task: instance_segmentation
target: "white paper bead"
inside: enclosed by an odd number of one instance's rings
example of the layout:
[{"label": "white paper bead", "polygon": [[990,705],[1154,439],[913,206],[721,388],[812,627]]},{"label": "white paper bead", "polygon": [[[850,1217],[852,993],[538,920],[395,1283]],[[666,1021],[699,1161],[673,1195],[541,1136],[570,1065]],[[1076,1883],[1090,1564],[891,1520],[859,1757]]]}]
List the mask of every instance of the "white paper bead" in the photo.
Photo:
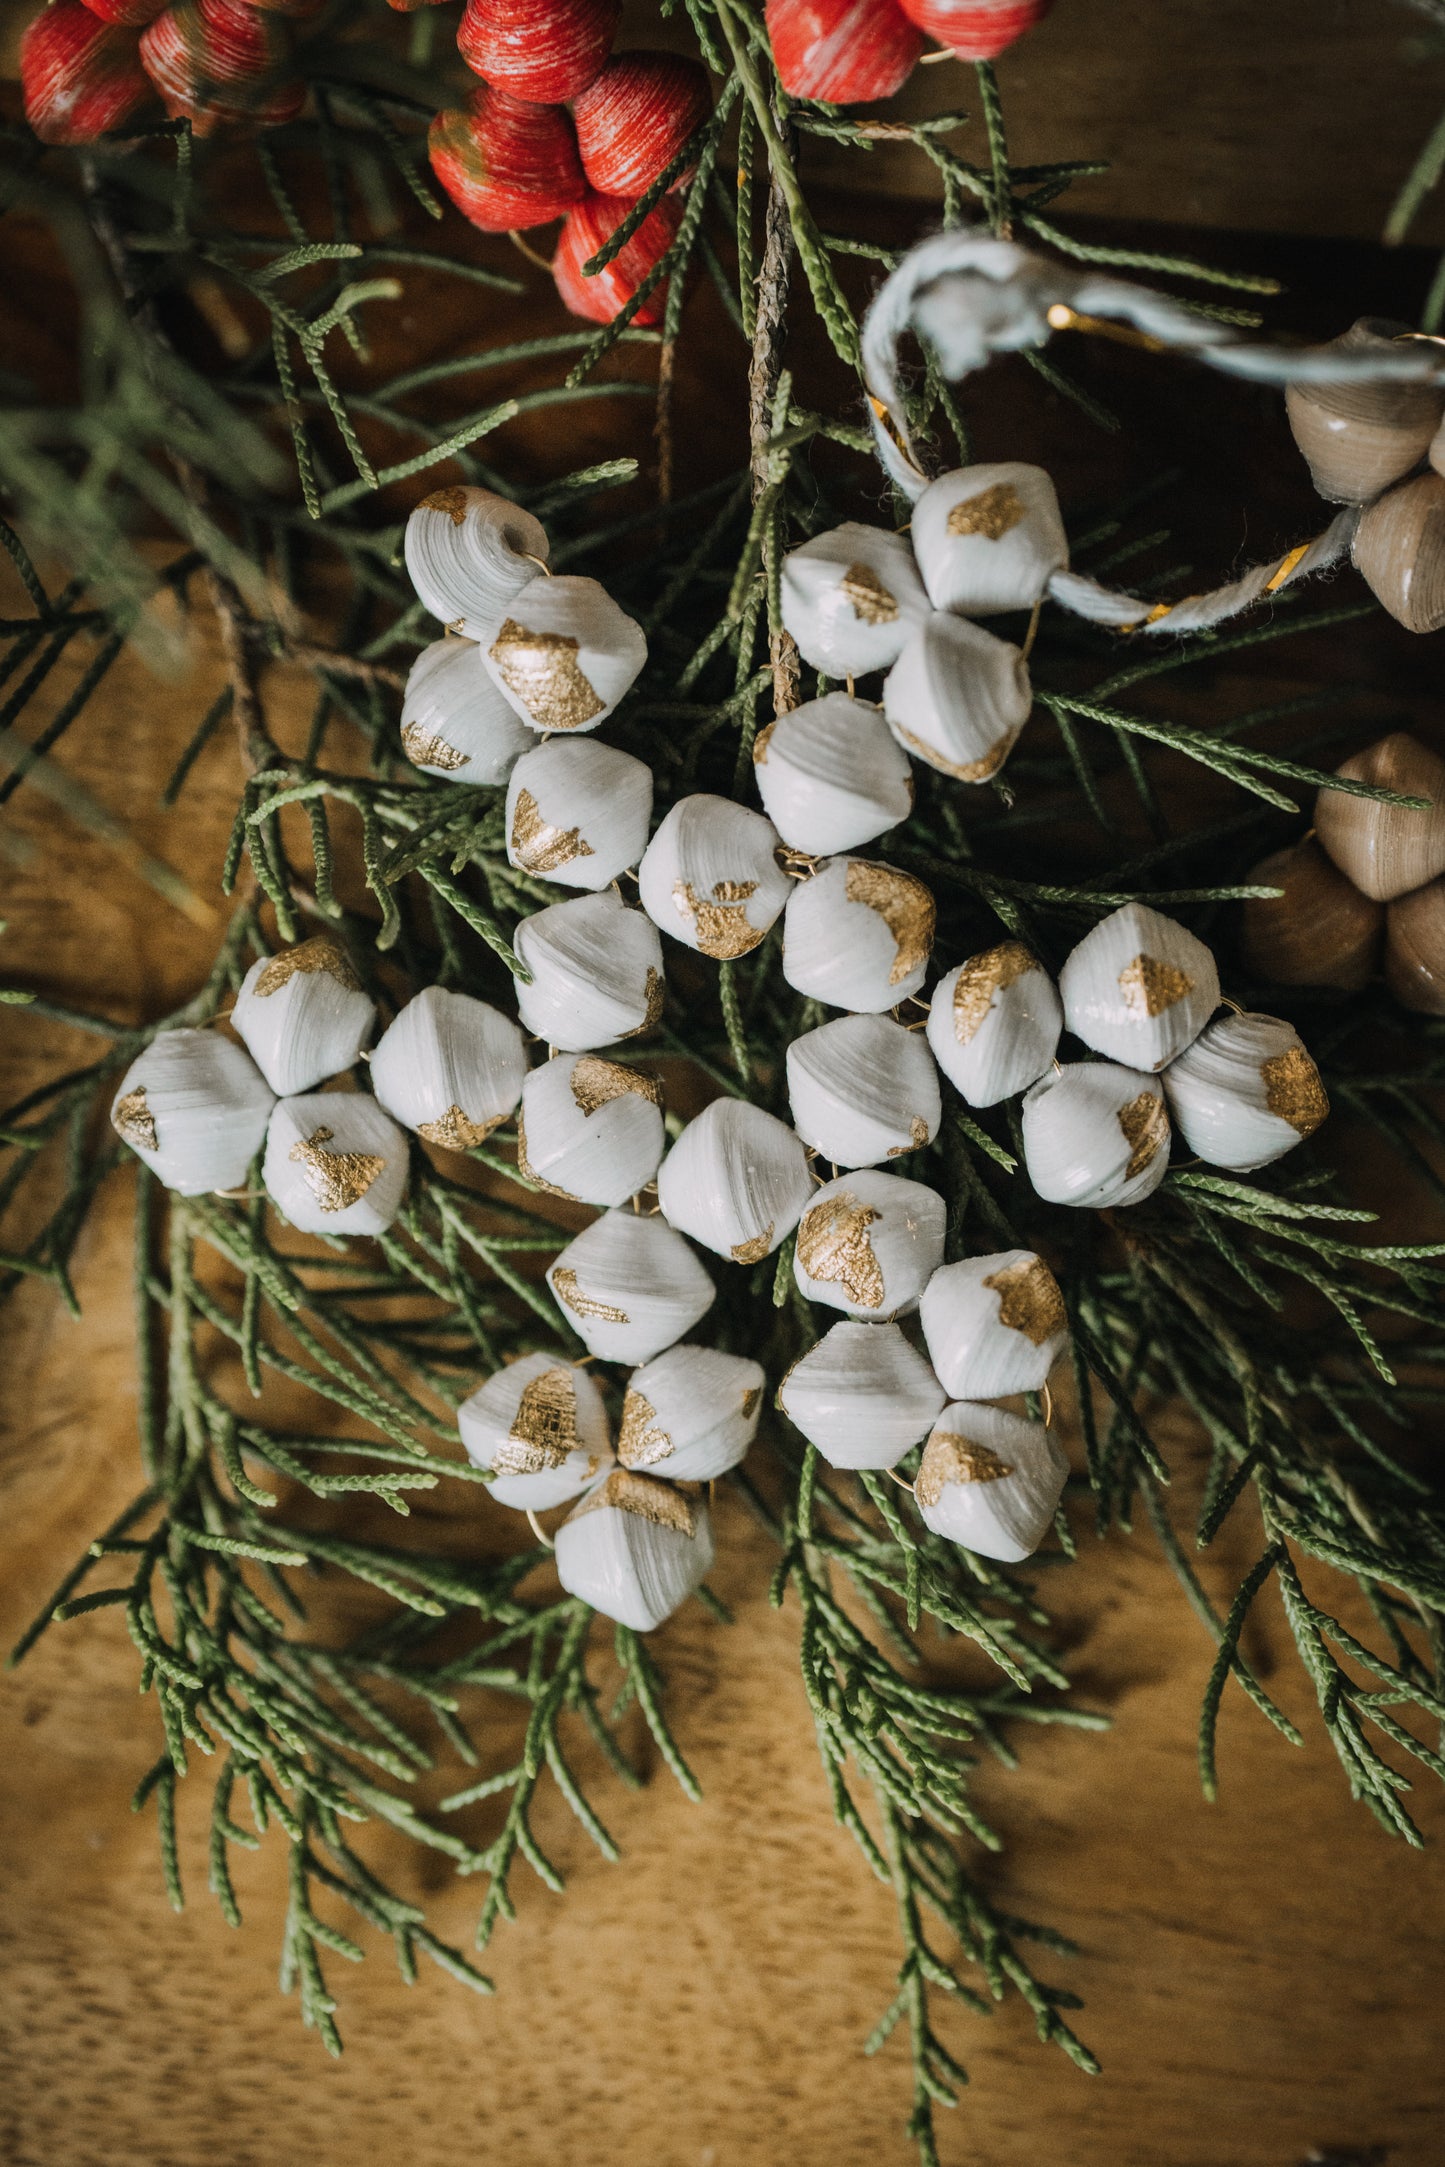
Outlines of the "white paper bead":
[{"label": "white paper bead", "polygon": [[1228,1014],[1209,1026],[1164,1073],[1162,1079],[1172,1118],[1190,1150],[1207,1163],[1237,1172],[1251,1171],[1277,1160],[1315,1130],[1328,1114],[1328,1101],[1314,1063],[1290,1023],[1261,1013]]},{"label": "white paper bead", "polygon": [[955,1402],[944,1409],[926,1445],[913,1488],[924,1524],[933,1532],[983,1556],[1014,1564],[1031,1555],[1048,1532],[1068,1478],[1067,1459],[1044,1425],[980,1403]]},{"label": "white paper bead", "polygon": [[802,1142],[783,1122],[747,1101],[726,1097],[714,1101],[684,1129],[663,1162],[657,1185],[660,1207],[669,1224],[715,1252],[743,1264],[755,1263],[778,1247],[794,1227],[815,1189]]},{"label": "white paper bead", "polygon": [[682,1337],[706,1312],[716,1295],[713,1281],[682,1237],[657,1216],[641,1216],[630,1211],[610,1210],[579,1234],[557,1257],[545,1275],[555,1299],[590,1351],[603,1360],[641,1365]]},{"label": "white paper bead", "polygon": [[550,906],[519,923],[514,934],[515,952],[533,975],[530,983],[516,980],[518,1011],[524,1026],[548,1044],[570,1051],[590,1050],[650,1029],[660,1017],[664,996],[661,943],[656,928],[642,912],[629,910],[611,889]]},{"label": "white paper bead", "polygon": [[349,1093],[326,1093],[279,1100],[270,1120],[262,1176],[274,1203],[294,1228],[311,1233],[377,1235],[389,1228],[402,1201],[409,1166],[405,1135],[370,1095]]},{"label": "white paper bead", "polygon": [[651,770],[637,758],[593,739],[555,737],[526,752],[510,774],[505,814],[507,860],[521,871],[569,887],[599,892],[636,863],[646,845],[654,790]]},{"label": "white paper bead", "polygon": [[654,923],[686,946],[719,960],[741,956],[756,947],[782,911],[793,884],[775,861],[780,839],[768,819],[729,800],[706,793],[681,798],[665,816],[642,859],[638,873],[640,900]]},{"label": "white paper bead", "polygon": [[449,637],[423,648],[410,670],[403,698],[400,739],[408,758],[421,770],[457,783],[490,787],[503,782],[517,757],[535,743],[533,734],[515,713],[485,671],[479,647],[472,641]]},{"label": "white paper bead", "polygon": [[943,1260],[946,1212],[942,1196],[927,1186],[868,1168],[847,1174],[819,1190],[799,1224],[795,1254],[795,1278],[804,1295],[866,1322],[885,1322],[915,1309],[926,1284]]},{"label": "white paper bead", "polygon": [[175,1029],[159,1033],[127,1068],[109,1114],[115,1130],[167,1187],[184,1197],[239,1186],[263,1140],[275,1098],[248,1054],[213,1029]]},{"label": "white paper bead", "polygon": [[716,1479],[742,1461],[756,1433],[766,1378],[762,1366],[750,1359],[691,1344],[676,1345],[633,1373],[628,1382],[618,1443],[618,1458],[628,1470],[645,1470],[664,1479],[704,1482]]},{"label": "white paper bead", "polygon": [[891,1468],[924,1436],[946,1402],[945,1392],[923,1356],[909,1343],[896,1323],[870,1324],[846,1320],[837,1323],[789,1371],[779,1387],[778,1402],[792,1422],[834,1468]]},{"label": "white paper bead", "polygon": [[941,1119],[941,1095],[937,1070],[922,1037],[883,1015],[848,1015],[809,1031],[787,1046],[786,1064],[790,1106],[799,1135],[827,1161],[844,1168],[870,1166],[905,1154],[933,1140]]},{"label": "white paper bead", "polygon": [[909,815],[913,800],[910,765],[877,708],[840,693],[833,693],[781,715],[758,734],[753,751],[756,784],[765,810],[785,844],[802,852],[825,855],[848,850],[875,839]]},{"label": "white paper bead", "polygon": [[950,1395],[970,1399],[993,1399],[1041,1389],[1068,1340],[1068,1324],[1060,1290],[1052,1272],[1033,1251],[1016,1249],[944,1265],[927,1284],[920,1303],[921,1322],[933,1367]]},{"label": "white paper bead", "polygon": [[939,1066],[970,1106],[986,1108],[1028,1087],[1051,1065],[1063,1028],[1063,1011],[1056,987],[1037,959],[1018,941],[1008,941],[972,957],[945,975],[933,991],[926,1035]]},{"label": "white paper bead", "polygon": [[937,918],[933,898],[923,883],[891,867],[852,857],[837,857],[822,865],[813,877],[794,885],[784,920],[783,974],[797,992],[853,1012],[874,1013],[888,1010],[915,993],[923,983]]},{"label": "white paper bead", "polygon": [[1059,985],[1067,1027],[1096,1051],[1139,1070],[1158,1071],[1192,1043],[1221,1000],[1217,970],[1211,951],[1181,924],[1141,904],[1131,902],[1101,921],[1073,950],[1061,970]]},{"label": "white paper bead", "polygon": [[1068,547],[1053,482],[1042,468],[1015,462],[968,466],[933,481],[913,508],[911,533],[915,558],[934,607],[975,616],[1031,607],[1042,597],[1051,574],[1068,566]]},{"label": "white paper bead", "polygon": [[531,514],[504,498],[478,487],[448,487],[432,493],[415,508],[407,523],[404,548],[408,574],[423,605],[445,625],[473,640],[485,641],[496,631],[513,596],[538,575],[531,557],[545,561],[550,550],[544,529]]},{"label": "white paper bead", "polygon": [[969,784],[982,784],[1000,771],[1031,712],[1032,692],[1028,667],[1021,650],[970,621],[936,611],[913,633],[883,685],[883,699],[888,725],[901,746],[937,770]]},{"label": "white paper bead", "polygon": [[512,1113],[519,1100],[526,1071],[525,1045],[517,1025],[489,1004],[470,996],[432,985],[403,1007],[376,1046],[369,1069],[375,1097],[389,1114],[430,1142],[457,1151],[477,1146]]},{"label": "white paper bead", "polygon": [[278,1097],[304,1092],[352,1066],[371,1032],[376,1006],[363,989],[345,950],[330,935],[320,935],[254,963],[244,977],[230,1020]]},{"label": "white paper bead", "polygon": [[521,1172],[564,1195],[599,1207],[621,1205],[644,1187],[657,1171],[665,1143],[660,1087],[653,1078],[593,1053],[558,1055],[526,1075],[518,1127]]},{"label": "white paper bead", "polygon": [[851,521],[811,540],[784,556],[781,572],[783,622],[807,663],[830,677],[860,676],[892,665],[911,627],[927,612],[928,603],[909,544],[902,536]]},{"label": "white paper bead", "polygon": [[573,1499],[611,1466],[609,1427],[601,1394],[586,1370],[548,1353],[527,1354],[492,1376],[458,1408],[458,1427],[468,1458],[475,1466],[498,1470],[488,1492],[497,1502],[517,1510],[543,1511]]},{"label": "white paper bead", "polygon": [[624,1626],[646,1632],[663,1622],[701,1583],[714,1562],[715,1550],[708,1508],[703,1496],[686,1494],[680,1487],[618,1469],[583,1499],[556,1533],[555,1565],[563,1589]]},{"label": "white paper bead", "polygon": [[553,577],[538,574],[509,604],[499,627],[484,649],[484,664],[490,676],[523,721],[538,733],[592,731],[614,711],[639,674],[648,656],[645,634],[594,579],[573,575]]},{"label": "white paper bead", "polygon": [[1037,1194],[1049,1202],[1100,1209],[1137,1203],[1158,1187],[1169,1167],[1170,1127],[1160,1080],[1141,1071],[1106,1062],[1068,1064],[1037,1082],[1022,1101],[1022,1128],[1027,1169]]}]

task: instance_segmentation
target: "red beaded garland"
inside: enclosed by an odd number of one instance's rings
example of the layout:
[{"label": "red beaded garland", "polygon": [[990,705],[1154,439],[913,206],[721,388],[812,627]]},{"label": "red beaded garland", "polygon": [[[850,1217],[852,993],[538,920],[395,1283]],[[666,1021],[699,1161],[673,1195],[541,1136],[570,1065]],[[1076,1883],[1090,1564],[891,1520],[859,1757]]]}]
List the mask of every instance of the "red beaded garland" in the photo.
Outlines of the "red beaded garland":
[{"label": "red beaded garland", "polygon": [[283,73],[291,49],[285,27],[275,14],[237,0],[184,0],[158,16],[140,39],[140,58],[170,117],[190,117],[194,132],[205,135],[227,124],[278,125],[296,115],[304,101],[304,85]]},{"label": "red beaded garland", "polygon": [[881,99],[893,95],[903,84],[923,51],[923,35],[892,0],[767,0],[766,23],[778,76],[791,96],[845,104]]},{"label": "red beaded garland", "polygon": [[20,66],[26,120],[43,142],[59,146],[91,142],[130,119],[151,97],[151,87],[137,58],[137,40],[133,31],[101,20],[78,0],[56,0],[29,24],[21,39]]},{"label": "red beaded garland", "polygon": [[566,102],[581,93],[599,74],[608,58],[620,15],[620,0],[469,0],[458,33],[458,46],[465,63],[490,83],[526,101],[546,104]]},{"label": "red beaded garland", "polygon": [[640,196],[660,176],[707,117],[711,103],[707,74],[699,62],[665,53],[638,51],[615,56],[573,104],[582,167],[591,187],[602,194]]},{"label": "red beaded garland", "polygon": [[977,61],[995,58],[1049,12],[1054,0],[896,0],[913,24],[963,59]]},{"label": "red beaded garland", "polygon": [[500,232],[542,224],[565,215],[587,192],[571,122],[564,108],[525,102],[484,82],[472,94],[466,108],[444,110],[435,116],[429,132],[429,157],[438,181],[465,216],[482,231]]},{"label": "red beaded garland", "polygon": [[[582,265],[596,253],[634,206],[628,199],[589,193],[565,220],[553,261],[553,273],[560,296],[572,312],[600,323],[610,323],[671,245],[681,222],[682,210],[675,196],[664,196],[607,266],[591,277],[583,277]],[[632,319],[640,326],[656,324],[663,316],[667,282],[660,282]]]}]

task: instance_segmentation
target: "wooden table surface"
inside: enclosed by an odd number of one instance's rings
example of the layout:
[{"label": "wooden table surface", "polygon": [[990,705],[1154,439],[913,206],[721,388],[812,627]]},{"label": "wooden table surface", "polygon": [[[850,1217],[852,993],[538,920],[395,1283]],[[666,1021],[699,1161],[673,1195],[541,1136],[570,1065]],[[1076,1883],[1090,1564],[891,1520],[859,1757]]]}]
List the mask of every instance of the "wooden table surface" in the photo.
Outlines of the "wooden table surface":
[{"label": "wooden table surface", "polygon": [[[906,2161],[907,2054],[900,2036],[871,2064],[858,2048],[891,1994],[897,1948],[891,1902],[832,1823],[796,1665],[797,1608],[765,1605],[771,1558],[748,1518],[723,1500],[716,1585],[738,1615],[730,1629],[690,1612],[657,1636],[679,1737],[706,1794],[693,1806],[657,1771],[639,1796],[602,1777],[596,1791],[624,1856],[607,1866],[550,1793],[537,1832],[571,1884],[560,1900],[520,1875],[520,1913],[484,1958],[500,1992],[481,2002],[432,1971],[406,1990],[376,1939],[360,1969],[332,1961],[348,2053],[333,2065],[274,1988],[285,1893],[280,1849],[236,1859],[245,1930],[228,1930],[206,1893],[201,1803],[181,1792],[182,1855],[191,1908],[174,1919],[161,1887],[152,1817],[130,1816],[130,1789],[158,1750],[155,1709],[135,1696],[136,1657],[113,1611],[54,1630],[0,1690],[0,2167],[258,2167],[388,2156],[431,2167],[477,2157],[527,2167],[854,2167]],[[1250,1662],[1308,1736],[1303,1751],[1285,1745],[1230,1686],[1220,1726],[1221,1802],[1210,1808],[1198,1793],[1194,1725],[1212,1651],[1148,1533],[1097,1545],[1079,1504],[1080,1563],[1048,1586],[1085,1700],[1113,1717],[1113,1734],[1027,1738],[1021,1771],[984,1776],[980,1795],[1007,1848],[980,1869],[1003,1902],[1072,1934],[1081,1953],[1046,1972],[1086,1997],[1078,2027],[1105,2064],[1094,2081],[1038,2047],[1020,2008],[944,2022],[974,2081],[957,2115],[939,2117],[946,2167],[1294,2167],[1313,2158],[1437,2167],[1445,2154],[1439,1979],[1444,1885],[1438,1849],[1413,1855],[1377,1831],[1309,1722],[1310,1701],[1273,1601],[1260,1603],[1246,1639]],[[26,1289],[0,1322],[0,1637],[8,1641],[137,1484],[127,1187],[113,1179],[77,1257],[83,1321],[71,1323],[47,1289]],[[0,861],[6,973],[121,1017],[161,1012],[190,993],[210,958],[209,938],[161,903],[107,849],[25,791],[7,824],[38,850]],[[163,682],[127,659],[98,713],[63,742],[62,762],[211,896],[237,788],[232,746],[213,741],[175,814],[158,810],[158,789],[220,676],[203,626],[183,682]],[[443,1935],[466,1945],[479,1892],[381,1831],[376,1854],[399,1887],[426,1895]],[[0,1101],[86,1051],[67,1030],[0,1008]],[[1353,636],[1341,668],[1367,675],[1384,639],[1397,678],[1430,687],[1439,650],[1371,627]],[[472,1492],[430,1508],[446,1541],[484,1540],[493,1506]],[[1249,1526],[1227,1532],[1201,1572],[1225,1596],[1254,1555]],[[1445,1834],[1443,1801],[1424,1784],[1411,1803],[1428,1835]],[[1237,506],[1255,475],[1246,446],[1226,482]],[[1182,1432],[1173,1451],[1187,1488],[1195,1447]],[[607,428],[594,410],[586,456],[604,456]],[[295,728],[301,688],[277,689]]]}]

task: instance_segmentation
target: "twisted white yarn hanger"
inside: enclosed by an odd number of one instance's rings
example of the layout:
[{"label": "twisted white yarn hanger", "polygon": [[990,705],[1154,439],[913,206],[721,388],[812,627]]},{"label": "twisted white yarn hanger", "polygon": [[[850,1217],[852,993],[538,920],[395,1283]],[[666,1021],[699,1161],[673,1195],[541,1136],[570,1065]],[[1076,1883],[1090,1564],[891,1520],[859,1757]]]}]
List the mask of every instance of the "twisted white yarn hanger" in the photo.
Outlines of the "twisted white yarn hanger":
[{"label": "twisted white yarn hanger", "polygon": [[[975,227],[939,233],[913,249],[879,289],[863,325],[861,358],[872,399],[875,445],[882,464],[903,495],[916,502],[930,482],[913,444],[899,381],[899,342],[910,329],[926,344],[945,377],[957,382],[998,353],[1045,345],[1054,330],[1127,327],[1130,343],[1188,355],[1218,371],[1258,382],[1399,381],[1445,383],[1445,352],[1434,343],[1402,341],[1397,353],[1342,354],[1337,347],[1288,347],[1242,338],[1235,328],[1201,316],[1152,289],[1048,259]],[[1061,606],[1103,625],[1171,635],[1210,626],[1237,615],[1263,596],[1339,562],[1349,551],[1363,506],[1341,510],[1320,535],[1216,590],[1160,606],[1065,570],[1053,574],[1046,591]]]}]

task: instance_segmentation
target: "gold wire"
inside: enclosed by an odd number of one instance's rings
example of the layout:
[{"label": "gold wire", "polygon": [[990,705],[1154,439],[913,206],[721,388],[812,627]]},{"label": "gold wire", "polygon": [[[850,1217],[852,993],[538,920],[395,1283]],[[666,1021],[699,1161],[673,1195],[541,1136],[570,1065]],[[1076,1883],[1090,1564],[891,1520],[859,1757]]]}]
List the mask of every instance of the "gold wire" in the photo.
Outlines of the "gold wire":
[{"label": "gold wire", "polygon": [[508,232],[508,239],[526,259],[550,275],[553,269],[552,261],[544,257],[527,242],[519,231],[513,229]]},{"label": "gold wire", "polygon": [[526,1512],[526,1516],[538,1541],[549,1551],[555,1551],[555,1542],[547,1536],[537,1519],[535,1511],[529,1508]]},{"label": "gold wire", "polygon": [[1047,311],[1047,321],[1052,329],[1083,332],[1151,352],[1160,353],[1170,351],[1166,342],[1133,327],[1076,311],[1064,303],[1054,303]]}]

